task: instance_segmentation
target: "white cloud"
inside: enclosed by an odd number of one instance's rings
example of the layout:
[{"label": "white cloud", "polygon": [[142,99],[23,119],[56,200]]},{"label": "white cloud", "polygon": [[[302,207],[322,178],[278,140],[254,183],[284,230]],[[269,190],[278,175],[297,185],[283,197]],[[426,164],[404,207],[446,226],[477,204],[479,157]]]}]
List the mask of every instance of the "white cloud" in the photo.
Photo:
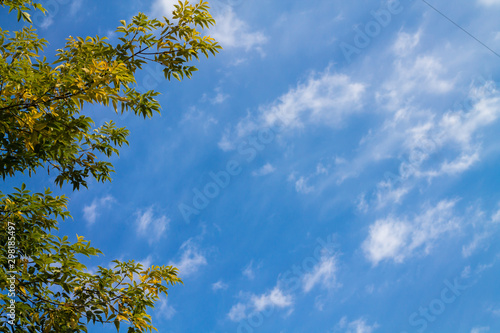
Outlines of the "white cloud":
[{"label": "white cloud", "polygon": [[44,18],[40,25],[40,26],[42,29],[46,29],[51,26],[54,22],[53,18],[49,13],[48,16]]},{"label": "white cloud", "polygon": [[71,4],[70,10],[70,14],[71,16],[75,16],[80,11],[83,1],[84,0],[73,0]]},{"label": "white cloud", "polygon": [[226,151],[235,149],[236,143],[241,139],[260,129],[289,130],[301,128],[307,125],[324,125],[338,128],[349,115],[360,113],[364,104],[366,86],[362,83],[356,82],[347,75],[331,73],[329,66],[323,73],[314,73],[304,82],[299,82],[296,87],[277,98],[270,104],[259,106],[258,111],[250,114],[240,120],[233,130],[227,129],[218,144],[221,149]]},{"label": "white cloud", "polygon": [[358,196],[356,204],[358,210],[363,213],[367,213],[369,206],[366,200],[366,195],[367,194],[363,193],[362,194]]},{"label": "white cloud", "polygon": [[497,212],[493,214],[492,218],[492,222],[495,223],[499,223],[500,221],[500,210],[497,211]]},{"label": "white cloud", "polygon": [[496,5],[500,5],[500,0],[478,0],[478,3],[484,5],[489,6]]},{"label": "white cloud", "polygon": [[212,289],[214,292],[220,290],[226,290],[228,287],[228,285],[222,281],[220,280],[215,283],[212,284]]},{"label": "white cloud", "polygon": [[396,184],[393,180],[390,179],[379,182],[377,185],[377,203],[378,208],[381,208],[387,205],[387,204],[400,203],[405,195],[409,193],[410,190],[410,186],[405,186],[401,184]]},{"label": "white cloud", "polygon": [[221,92],[217,92],[216,96],[211,100],[211,103],[214,104],[220,104],[224,102],[228,97],[229,99],[229,95],[225,94],[224,94]]},{"label": "white cloud", "polygon": [[150,242],[158,241],[163,235],[168,228],[170,221],[170,219],[163,215],[159,217],[155,217],[153,211],[153,207],[149,207],[146,211],[142,212],[141,211],[137,212],[137,217],[136,222],[137,226],[137,230],[140,235],[147,236]]},{"label": "white cloud", "polygon": [[307,183],[308,179],[303,177],[300,177],[295,183],[296,192],[306,194],[311,192],[315,189],[311,186],[308,186]]},{"label": "white cloud", "polygon": [[295,188],[298,193],[308,194],[314,190],[314,186],[309,186],[307,183],[309,179],[303,176],[301,176],[297,179],[295,173],[291,173],[288,178],[288,181],[294,182],[295,184]]},{"label": "white cloud", "polygon": [[451,162],[445,161],[441,165],[439,174],[458,174],[463,172],[469,169],[475,162],[479,161],[479,154],[476,150],[475,152],[468,153],[464,153]]},{"label": "white cloud", "polygon": [[379,160],[392,158],[396,157],[402,159],[397,174],[385,179],[378,184],[376,191],[377,208],[381,208],[388,204],[399,203],[419,182],[422,178],[430,181],[436,178],[446,176],[456,176],[469,170],[479,163],[488,147],[483,148],[482,136],[486,127],[491,125],[500,118],[500,93],[495,87],[493,82],[484,82],[479,86],[475,86],[469,89],[469,95],[465,98],[470,105],[447,111],[441,114],[427,110],[420,110],[409,107],[400,109],[375,133],[371,134],[361,142],[362,152],[355,160],[341,167],[344,171],[339,173],[345,177],[355,175],[352,170],[359,170],[368,166]]},{"label": "white cloud", "polygon": [[439,123],[439,132],[441,140],[459,143],[466,147],[470,147],[475,134],[481,129],[497,121],[500,116],[500,93],[493,82],[489,81],[478,87],[471,88],[468,96],[472,104],[471,110],[448,111],[442,118]]},{"label": "white cloud", "polygon": [[342,74],[333,74],[327,69],[325,72],[317,76],[311,76],[306,83],[300,84],[295,88],[278,98],[275,102],[268,106],[261,108],[262,116],[265,126],[270,127],[276,125],[281,125],[287,128],[291,128],[302,127],[305,122],[320,123],[325,123],[334,126],[339,126],[345,117],[352,113],[360,112],[363,102],[363,98],[366,88],[364,84],[353,82],[349,76]]},{"label": "white cloud", "polygon": [[206,93],[202,95],[201,102],[207,102],[207,101],[214,105],[221,104],[225,101],[230,97],[228,94],[224,94],[222,91],[221,87],[218,87],[214,89],[215,95],[210,96],[210,95]]},{"label": "white cloud", "polygon": [[476,249],[482,245],[489,237],[490,233],[486,232],[482,232],[484,233],[475,234],[472,241],[468,245],[464,245],[462,248],[462,254],[465,258],[469,257],[474,253]]},{"label": "white cloud", "polygon": [[98,214],[97,209],[97,203],[95,199],[92,204],[89,206],[85,206],[83,209],[84,218],[87,222],[90,225],[94,223],[95,223]]},{"label": "white cloud", "polygon": [[157,0],[153,3],[152,12],[156,17],[158,17],[165,16],[169,18],[173,17],[172,16],[172,13],[175,9],[174,5],[178,4],[178,0]]},{"label": "white cloud", "polygon": [[446,68],[437,57],[426,55],[409,58],[399,58],[395,60],[394,65],[395,69],[392,78],[383,84],[383,90],[377,94],[379,101],[387,101],[386,106],[390,109],[396,110],[411,96],[421,93],[440,95],[451,91],[454,86],[454,79],[445,79]]},{"label": "white cloud", "polygon": [[327,302],[327,297],[323,295],[317,295],[314,300],[314,304],[315,308],[319,311],[323,311],[325,306],[326,300]]},{"label": "white cloud", "polygon": [[272,173],[277,169],[270,164],[271,163],[267,163],[259,169],[252,172],[252,175],[255,176],[264,176]]},{"label": "white cloud", "polygon": [[498,219],[500,218],[500,211],[495,211],[491,214],[489,216],[482,211],[478,207],[474,212],[470,206],[469,211],[473,213],[467,217],[467,221],[469,221],[474,228],[472,232],[473,236],[469,243],[462,246],[462,254],[465,258],[469,257],[475,253],[478,249],[482,249],[487,248],[490,244],[490,238],[496,233],[498,229],[496,224]]},{"label": "white cloud", "polygon": [[370,226],[369,235],[362,245],[364,251],[367,258],[375,265],[384,260],[392,260],[398,263],[403,262],[405,258],[412,256],[418,250],[422,248],[424,253],[428,253],[437,239],[443,234],[459,228],[458,219],[453,215],[453,211],[456,201],[449,201],[443,200],[434,207],[424,207],[422,214],[415,217],[410,221],[403,217],[398,218],[390,217],[378,220]]},{"label": "white cloud", "polygon": [[253,259],[244,269],[242,272],[242,274],[250,280],[252,280],[255,278],[255,274],[253,266]]},{"label": "white cloud", "polygon": [[267,37],[261,32],[252,32],[248,24],[237,17],[231,6],[227,6],[214,14],[214,16],[216,23],[215,27],[210,29],[210,35],[218,41],[223,48],[242,48],[248,51],[255,48],[258,48],[267,42]]},{"label": "white cloud", "polygon": [[203,129],[206,133],[212,126],[217,124],[218,120],[211,114],[193,106],[191,106],[182,116],[181,124],[188,122],[192,123],[193,125]]},{"label": "white cloud", "polygon": [[393,46],[394,52],[400,56],[404,56],[409,54],[409,53],[414,51],[415,47],[419,44],[421,35],[421,30],[414,34],[411,34],[401,31],[398,35],[397,39]]},{"label": "white cloud", "polygon": [[[255,49],[262,51],[260,47],[267,42],[268,39],[263,32],[257,31],[253,31],[249,25],[238,17],[234,11],[232,6],[226,6],[216,3],[211,7],[210,12],[216,21],[216,25],[210,28],[209,33],[223,48],[228,49],[233,48],[248,51]],[[174,9],[174,5],[178,3],[178,0],[156,0],[153,4],[151,11],[154,16],[158,17],[165,16],[172,19],[172,13]],[[225,97],[222,94],[219,98]],[[218,102],[217,98],[214,102]]]},{"label": "white cloud", "polygon": [[404,248],[408,242],[408,238],[411,232],[411,227],[407,222],[403,222],[390,218],[382,220],[377,220],[370,228],[369,239],[364,242],[363,247],[368,258],[375,264],[384,259],[391,258],[398,262],[402,261],[405,257]]},{"label": "white cloud", "polygon": [[234,140],[231,140],[230,135],[227,131],[226,131],[218,143],[219,148],[223,151],[227,152],[235,149],[235,144]]},{"label": "white cloud", "polygon": [[495,316],[500,317],[500,308],[491,308],[489,311]]},{"label": "white cloud", "polygon": [[334,332],[355,333],[372,333],[380,326],[376,323],[371,325],[366,323],[366,319],[360,318],[351,322],[348,322],[347,318],[344,316],[336,326]]},{"label": "white cloud", "polygon": [[283,291],[277,286],[274,289],[267,293],[258,296],[254,295],[251,300],[254,307],[256,311],[262,311],[267,309],[271,307],[284,308],[289,307],[293,305],[293,301],[292,296],[287,294]]},{"label": "white cloud", "polygon": [[361,319],[357,319],[349,324],[348,329],[345,333],[372,333],[378,326],[376,323],[372,325],[367,324],[365,320]]},{"label": "white cloud", "polygon": [[164,298],[161,298],[158,303],[155,307],[156,311],[155,312],[156,316],[162,319],[166,319],[168,320],[172,318],[176,313],[177,312],[174,307],[168,304],[168,300]]},{"label": "white cloud", "polygon": [[449,58],[448,53],[440,56],[438,52],[422,54],[416,51],[423,34],[423,30],[421,27],[416,33],[409,33],[401,30],[391,48],[394,57],[392,68],[387,70],[381,82],[376,82],[377,86],[382,87],[375,92],[376,101],[381,105],[383,109],[394,112],[398,112],[409,104],[414,105],[426,100],[424,96],[430,97],[444,95],[452,91],[456,85],[457,77],[456,71],[451,68],[449,61],[443,60]]},{"label": "white cloud", "polygon": [[246,318],[253,313],[260,312],[270,309],[276,308],[281,309],[291,308],[293,305],[293,299],[292,295],[288,294],[277,286],[276,285],[273,289],[265,293],[258,295],[252,294],[245,303],[240,302],[234,305],[229,311],[228,316],[232,321],[239,321]]},{"label": "white cloud", "polygon": [[111,203],[116,200],[111,196],[109,195],[102,198],[98,199],[97,198],[93,200],[91,205],[85,206],[84,205],[83,212],[83,216],[89,226],[95,223],[100,214],[99,210],[109,207]]},{"label": "white cloud", "polygon": [[228,316],[232,321],[237,322],[238,322],[246,318],[247,316],[246,311],[247,313],[247,306],[241,303],[237,303],[237,304],[233,306],[230,310],[228,314]]},{"label": "white cloud", "polygon": [[303,283],[303,288],[304,292],[308,293],[317,285],[321,286],[328,289],[333,288],[339,286],[336,280],[337,266],[337,258],[335,255],[331,256],[323,255],[320,260],[318,264],[313,268],[312,272],[305,274],[302,279]]},{"label": "white cloud", "polygon": [[180,248],[182,252],[180,260],[177,262],[172,262],[168,265],[172,265],[178,268],[179,272],[179,276],[188,276],[193,274],[198,271],[200,267],[207,265],[207,261],[205,257],[191,238],[188,241],[184,242]]},{"label": "white cloud", "polygon": [[[323,164],[319,163],[316,168],[316,175],[322,175],[322,174],[326,175],[328,174],[328,170]],[[336,158],[336,163],[339,159],[340,158]]]},{"label": "white cloud", "polygon": [[476,327],[471,330],[471,333],[485,333],[490,331],[490,328],[488,327]]}]

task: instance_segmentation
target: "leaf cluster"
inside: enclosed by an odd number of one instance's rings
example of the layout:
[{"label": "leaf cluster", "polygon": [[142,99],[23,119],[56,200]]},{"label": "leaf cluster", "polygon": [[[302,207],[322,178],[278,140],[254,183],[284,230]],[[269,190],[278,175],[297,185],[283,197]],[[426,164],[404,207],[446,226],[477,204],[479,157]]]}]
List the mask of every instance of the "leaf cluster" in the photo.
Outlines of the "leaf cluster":
[{"label": "leaf cluster", "polygon": [[32,0],[0,0],[0,6],[5,7],[6,5],[9,9],[9,13],[13,11],[17,11],[17,18],[19,22],[22,18],[25,21],[32,23],[31,18],[31,15],[27,12],[32,8],[40,10],[45,13],[46,9],[39,3],[35,2]]},{"label": "leaf cluster", "polygon": [[173,16],[174,22],[165,17],[163,22],[156,19],[149,19],[140,12],[128,25],[124,20],[116,31],[120,42],[116,45],[109,44],[106,38],[96,37],[69,37],[64,48],[58,51],[54,62],[50,63],[42,56],[48,42],[38,37],[34,28],[26,27],[12,34],[0,28],[0,137],[0,175],[4,178],[20,172],[32,173],[41,168],[57,173],[56,184],[70,183],[75,190],[87,185],[87,178],[92,177],[99,181],[109,181],[114,170],[111,164],[101,159],[118,153],[117,147],[127,144],[128,129],[117,127],[111,122],[94,129],[92,117],[81,113],[86,104],[98,104],[112,107],[117,113],[130,111],[145,118],[160,112],[160,106],[155,97],[160,94],[153,90],[142,92],[136,90],[135,74],[148,62],[161,63],[166,79],[191,77],[196,68],[188,63],[201,55],[216,54],[221,47],[209,36],[202,36],[199,30],[214,24],[214,19],[209,15],[207,3],[202,1],[196,5],[179,2]]},{"label": "leaf cluster", "polygon": [[[110,181],[113,167],[108,158],[118,154],[120,147],[127,144],[128,130],[110,121],[98,127],[84,109],[87,105],[96,104],[111,107],[116,113],[131,112],[146,119],[160,112],[157,90],[138,91],[135,77],[146,63],[161,63],[166,80],[190,78],[197,69],[190,62],[203,56],[215,55],[221,48],[213,38],[203,35],[200,31],[215,24],[204,0],[197,4],[179,1],[171,18],[150,19],[141,12],[128,23],[123,20],[116,30],[118,41],[113,44],[103,37],[69,37],[64,47],[56,52],[55,61],[49,62],[44,55],[48,42],[37,35],[34,27],[24,26],[18,31],[10,32],[0,28],[0,174],[3,179],[25,173],[31,176],[41,169],[54,174],[56,185],[71,184],[75,190],[86,187],[89,177],[101,182]],[[61,238],[55,235],[60,222],[70,217],[66,207],[68,199],[63,196],[52,196],[48,189],[43,193],[32,193],[23,185],[10,194],[0,193],[0,245],[0,332],[87,332],[87,323],[114,324],[118,331],[122,322],[128,323],[128,332],[143,332],[155,329],[147,312],[162,295],[167,296],[168,286],[182,282],[177,275],[177,269],[171,266],[153,266],[145,269],[140,263],[115,261],[112,268],[100,267],[91,272],[80,262],[81,256],[96,257],[102,252],[90,246],[90,242],[77,234],[76,242],[71,242],[67,236]],[[0,0],[0,5],[17,14],[17,19],[30,23],[30,10],[46,11],[40,4],[31,0]],[[16,285],[16,316],[13,324],[9,323],[10,287],[13,277]],[[3,244],[13,244],[13,249]]]},{"label": "leaf cluster", "polygon": [[[67,200],[64,196],[52,197],[50,191],[32,194],[23,186],[12,194],[0,197],[0,244],[7,244],[9,240],[9,226],[15,225],[14,231],[17,254],[14,267],[9,266],[8,247],[0,247],[0,264],[3,268],[0,272],[0,290],[7,290],[11,281],[6,278],[14,274],[18,300],[16,306],[15,331],[13,326],[11,331],[34,332],[87,332],[87,323],[114,323],[118,330],[121,321],[129,322],[129,332],[154,330],[147,308],[152,308],[162,294],[167,295],[168,286],[182,282],[177,276],[177,269],[170,266],[155,266],[144,269],[140,263],[113,261],[114,268],[99,267],[93,274],[79,261],[78,256],[96,256],[102,252],[90,246],[90,242],[79,235],[74,243],[69,241],[67,235],[61,238],[47,232],[51,230],[57,230],[58,218],[63,219],[71,217],[66,209]],[[10,297],[3,292],[0,296],[0,312],[4,324],[8,321],[7,316]],[[9,332],[8,326],[2,326],[0,332]]]}]

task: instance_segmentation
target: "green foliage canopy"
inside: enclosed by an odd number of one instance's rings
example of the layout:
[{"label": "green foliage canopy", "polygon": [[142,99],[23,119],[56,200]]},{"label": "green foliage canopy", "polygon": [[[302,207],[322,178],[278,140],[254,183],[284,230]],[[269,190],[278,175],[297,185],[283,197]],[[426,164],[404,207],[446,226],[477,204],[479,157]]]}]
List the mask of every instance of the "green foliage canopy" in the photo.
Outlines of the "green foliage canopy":
[{"label": "green foliage canopy", "polygon": [[[48,42],[38,37],[33,27],[25,26],[13,33],[0,28],[0,174],[3,179],[22,173],[32,176],[39,169],[56,174],[56,185],[71,184],[74,190],[86,185],[89,177],[101,182],[110,181],[113,167],[106,159],[118,153],[118,148],[127,143],[128,130],[109,122],[95,129],[93,119],[81,112],[86,104],[98,104],[111,107],[118,113],[131,112],[145,118],[160,112],[160,106],[155,98],[159,93],[153,90],[142,92],[137,90],[135,76],[146,63],[161,63],[166,80],[190,78],[196,68],[189,63],[203,55],[216,54],[221,47],[209,36],[202,35],[200,31],[216,23],[209,13],[207,3],[202,0],[196,5],[178,1],[172,19],[152,20],[140,12],[129,24],[123,20],[117,30],[118,42],[113,44],[100,37],[69,37],[64,48],[57,51],[56,61],[49,63],[43,55]],[[0,290],[0,332],[86,332],[88,323],[113,323],[118,330],[122,321],[128,322],[128,332],[151,331],[154,327],[147,311],[162,294],[167,295],[167,286],[180,283],[176,268],[169,266],[154,266],[144,269],[140,263],[114,261],[114,268],[99,267],[97,272],[89,272],[77,258],[82,255],[90,257],[102,253],[81,236],[72,244],[67,236],[60,238],[52,234],[58,227],[59,222],[69,217],[66,196],[52,196],[48,189],[43,193],[31,193],[24,184],[8,195],[0,192]],[[0,5],[16,12],[18,19],[30,23],[29,10],[45,10],[40,4],[30,0],[0,0]],[[15,318],[9,317],[10,284],[15,281]]]},{"label": "green foliage canopy", "polygon": [[[118,128],[112,121],[92,131],[93,122],[91,118],[80,113],[85,103],[111,105],[116,112],[131,111],[144,117],[150,117],[161,108],[155,97],[159,93],[154,91],[138,92],[135,87],[135,74],[147,61],[163,65],[166,79],[191,77],[196,68],[188,64],[194,58],[198,59],[200,54],[208,55],[217,53],[220,47],[210,36],[202,36],[197,27],[205,28],[216,23],[208,12],[207,3],[201,2],[195,6],[179,2],[173,16],[174,21],[164,18],[164,22],[148,18],[140,12],[128,25],[124,20],[117,29],[119,43],[114,46],[101,37],[69,37],[64,49],[58,50],[55,63],[49,64],[42,55],[48,41],[38,38],[34,28],[26,27],[10,36],[8,31],[0,29],[0,147],[0,175],[4,178],[19,172],[33,172],[39,167],[57,172],[56,184],[71,183],[75,189],[88,184],[86,180],[90,175],[99,181],[110,180],[111,164],[100,160],[96,153],[100,153],[108,157],[118,153],[117,147],[127,143],[126,138],[129,132],[124,128]],[[19,10],[23,8],[20,4],[38,6],[29,1],[4,1],[9,8]]]}]

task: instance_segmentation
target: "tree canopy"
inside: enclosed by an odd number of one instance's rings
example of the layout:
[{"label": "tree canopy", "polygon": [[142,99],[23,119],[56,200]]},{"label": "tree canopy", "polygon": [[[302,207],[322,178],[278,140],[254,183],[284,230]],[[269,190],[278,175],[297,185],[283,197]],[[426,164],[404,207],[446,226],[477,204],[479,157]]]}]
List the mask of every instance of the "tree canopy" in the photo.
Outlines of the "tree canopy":
[{"label": "tree canopy", "polygon": [[[118,148],[127,143],[128,130],[110,121],[99,127],[95,127],[94,120],[81,112],[86,105],[97,104],[111,107],[118,113],[130,112],[146,118],[160,112],[156,91],[138,91],[135,77],[146,63],[160,63],[166,80],[190,78],[197,69],[191,63],[192,59],[216,54],[221,48],[215,40],[200,31],[215,24],[205,0],[195,4],[179,1],[171,18],[151,19],[141,12],[128,23],[122,20],[117,30],[117,42],[112,43],[104,37],[69,37],[64,48],[57,50],[55,61],[49,62],[44,55],[48,42],[38,36],[30,23],[30,10],[46,11],[42,5],[31,0],[1,0],[0,5],[16,13],[18,20],[26,22],[18,31],[10,32],[0,27],[0,173],[3,179],[21,174],[32,176],[41,169],[55,175],[55,182],[59,187],[68,182],[76,190],[87,186],[89,177],[101,182],[110,181],[114,166],[107,160],[119,152]],[[79,255],[94,256],[102,253],[81,236],[72,244],[67,236],[60,238],[53,234],[62,220],[70,217],[65,196],[52,196],[49,188],[43,193],[31,193],[23,183],[10,194],[0,193],[1,256],[0,287],[2,291],[0,309],[2,332],[86,332],[88,323],[114,323],[118,330],[122,321],[128,322],[130,332],[155,330],[148,311],[163,293],[167,295],[167,287],[181,282],[176,268],[169,266],[142,267],[140,263],[114,261],[114,268],[100,268],[90,273],[78,259]]]}]

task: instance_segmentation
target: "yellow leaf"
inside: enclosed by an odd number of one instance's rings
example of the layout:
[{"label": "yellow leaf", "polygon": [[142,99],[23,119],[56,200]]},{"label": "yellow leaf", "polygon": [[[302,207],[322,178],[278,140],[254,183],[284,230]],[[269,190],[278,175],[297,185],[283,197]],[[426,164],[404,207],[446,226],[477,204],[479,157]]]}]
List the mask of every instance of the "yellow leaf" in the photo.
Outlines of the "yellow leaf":
[{"label": "yellow leaf", "polygon": [[120,315],[117,315],[116,319],[120,321],[124,320],[127,321],[129,320],[124,316],[119,314]]}]

